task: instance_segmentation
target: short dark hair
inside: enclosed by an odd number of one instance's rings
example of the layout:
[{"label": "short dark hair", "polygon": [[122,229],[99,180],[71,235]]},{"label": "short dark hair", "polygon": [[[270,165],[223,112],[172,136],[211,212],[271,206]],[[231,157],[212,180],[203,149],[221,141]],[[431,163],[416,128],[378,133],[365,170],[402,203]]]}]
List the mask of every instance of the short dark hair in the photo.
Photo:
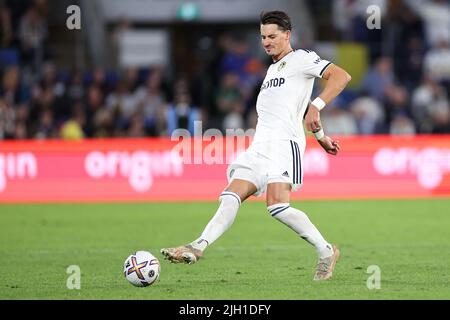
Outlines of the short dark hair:
[{"label": "short dark hair", "polygon": [[291,21],[289,17],[285,12],[281,11],[262,11],[260,15],[260,23],[263,25],[270,24],[274,24],[278,25],[279,28],[284,31],[291,30],[292,28]]}]

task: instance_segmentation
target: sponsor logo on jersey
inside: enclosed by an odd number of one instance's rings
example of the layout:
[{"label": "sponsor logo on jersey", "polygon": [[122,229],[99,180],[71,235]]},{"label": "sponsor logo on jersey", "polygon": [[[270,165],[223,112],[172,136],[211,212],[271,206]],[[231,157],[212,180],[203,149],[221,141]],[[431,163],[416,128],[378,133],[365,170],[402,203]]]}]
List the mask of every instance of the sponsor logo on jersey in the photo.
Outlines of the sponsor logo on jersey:
[{"label": "sponsor logo on jersey", "polygon": [[278,71],[281,71],[286,65],[287,64],[286,61],[282,61],[278,67]]},{"label": "sponsor logo on jersey", "polygon": [[274,78],[267,81],[263,83],[260,90],[262,91],[262,90],[274,87],[278,87],[282,86],[285,82],[285,78],[281,78],[283,77],[279,78]]}]

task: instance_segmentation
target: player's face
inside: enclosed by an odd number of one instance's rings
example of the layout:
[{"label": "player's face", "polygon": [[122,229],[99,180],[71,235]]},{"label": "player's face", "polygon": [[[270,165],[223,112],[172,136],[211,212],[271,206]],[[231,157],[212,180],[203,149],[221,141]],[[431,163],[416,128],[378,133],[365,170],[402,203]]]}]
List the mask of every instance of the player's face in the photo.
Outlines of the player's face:
[{"label": "player's face", "polygon": [[261,25],[260,28],[262,45],[266,52],[270,56],[276,56],[285,51],[288,46],[290,42],[290,31],[283,31],[279,29],[278,25],[274,24],[267,24],[265,25]]}]

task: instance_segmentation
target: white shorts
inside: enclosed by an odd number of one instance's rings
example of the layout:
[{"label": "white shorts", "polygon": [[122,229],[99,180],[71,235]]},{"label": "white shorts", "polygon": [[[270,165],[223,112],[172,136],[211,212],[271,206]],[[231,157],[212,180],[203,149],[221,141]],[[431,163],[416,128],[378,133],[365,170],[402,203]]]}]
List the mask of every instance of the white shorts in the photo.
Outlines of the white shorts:
[{"label": "white shorts", "polygon": [[303,177],[303,168],[302,163],[305,146],[300,146],[297,142],[289,140],[275,140],[272,141],[252,143],[250,147],[244,152],[239,155],[234,162],[229,165],[227,171],[227,176],[229,183],[234,179],[240,179],[248,181],[252,183],[257,187],[257,192],[253,195],[258,196],[265,192],[267,188],[267,184],[280,182],[291,184],[292,191],[296,191],[302,185]]}]

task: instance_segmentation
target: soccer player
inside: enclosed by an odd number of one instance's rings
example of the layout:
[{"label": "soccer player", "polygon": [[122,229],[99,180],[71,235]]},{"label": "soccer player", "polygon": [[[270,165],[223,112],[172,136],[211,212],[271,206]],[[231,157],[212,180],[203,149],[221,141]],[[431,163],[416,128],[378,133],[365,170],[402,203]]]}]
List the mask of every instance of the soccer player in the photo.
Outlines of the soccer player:
[{"label": "soccer player", "polygon": [[[340,149],[339,142],[325,135],[320,120],[320,110],[337,97],[352,78],[345,70],[330,62],[322,59],[313,51],[304,49],[293,50],[290,43],[291,33],[291,22],[287,14],[280,11],[261,12],[260,21],[261,42],[266,53],[272,58],[273,62],[269,67],[258,97],[256,105],[258,120],[253,141],[249,148],[236,159],[227,169],[228,186],[220,195],[220,204],[218,210],[206,226],[199,238],[188,244],[178,247],[161,249],[161,253],[171,262],[192,264],[198,261],[203,255],[204,250],[220,237],[232,224],[242,203],[252,195],[259,195],[266,192],[266,203],[269,214],[293,230],[302,238],[315,247],[318,255],[318,260],[314,280],[326,280],[331,278],[340,253],[337,247],[327,242],[305,213],[290,206],[290,193],[297,190],[303,183],[303,156],[306,145],[304,125],[308,131],[313,132],[318,142],[327,153],[336,155]],[[311,103],[311,96],[315,77],[328,80],[323,90]]]}]

